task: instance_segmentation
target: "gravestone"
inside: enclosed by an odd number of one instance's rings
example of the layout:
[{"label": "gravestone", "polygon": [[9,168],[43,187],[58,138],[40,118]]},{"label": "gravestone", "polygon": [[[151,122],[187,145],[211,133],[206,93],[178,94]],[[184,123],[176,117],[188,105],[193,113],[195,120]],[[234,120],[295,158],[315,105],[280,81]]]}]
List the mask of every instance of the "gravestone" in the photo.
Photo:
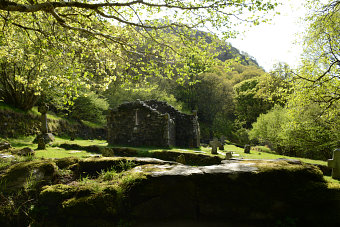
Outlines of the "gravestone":
[{"label": "gravestone", "polygon": [[335,149],[333,152],[333,159],[329,159],[328,162],[328,167],[332,168],[332,178],[336,179],[340,179],[340,149]]},{"label": "gravestone", "polygon": [[248,153],[250,153],[251,146],[248,144],[246,144],[244,148],[244,153],[250,154]]},{"label": "gravestone", "polygon": [[48,108],[49,109],[47,104],[43,105],[42,105],[38,107],[38,112],[42,113],[41,114],[41,133],[43,134],[48,133],[47,115]]},{"label": "gravestone", "polygon": [[41,150],[45,150],[46,149],[46,145],[45,141],[43,137],[40,137],[38,140],[38,148],[36,149]]},{"label": "gravestone", "polygon": [[226,139],[223,135],[220,137],[220,141],[221,145],[219,146],[219,150],[224,150],[225,139]]},{"label": "gravestone", "polygon": [[210,146],[212,147],[211,154],[217,154],[217,147],[220,147],[221,145],[220,141],[216,138],[214,138],[214,140],[209,142]]},{"label": "gravestone", "polygon": [[45,104],[38,107],[38,112],[42,113],[41,114],[41,130],[40,128],[41,134],[38,135],[33,142],[36,143],[38,143],[38,149],[45,149],[46,144],[47,144],[54,141],[55,139],[52,133],[49,133],[48,130],[47,115],[48,109],[49,109],[47,104]]}]

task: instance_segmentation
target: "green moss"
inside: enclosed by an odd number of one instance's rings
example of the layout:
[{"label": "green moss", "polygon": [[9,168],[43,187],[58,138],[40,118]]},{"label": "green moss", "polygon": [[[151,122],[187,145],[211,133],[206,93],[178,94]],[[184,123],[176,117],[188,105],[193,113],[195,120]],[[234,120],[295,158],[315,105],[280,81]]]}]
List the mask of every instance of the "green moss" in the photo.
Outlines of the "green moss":
[{"label": "green moss", "polygon": [[75,194],[75,190],[76,190],[74,187],[62,184],[56,184],[58,185],[47,186],[43,187],[41,193],[40,191],[39,200],[40,203],[45,205],[46,206],[54,206],[58,204],[64,200],[70,198]]},{"label": "green moss", "polygon": [[56,165],[52,161],[42,160],[34,160],[36,161],[23,162],[15,164],[8,168],[5,173],[1,176],[2,180],[6,181],[6,191],[9,192],[18,190],[24,188],[27,183],[33,183],[31,181],[36,181],[35,186],[40,186],[48,183],[52,181],[57,175],[57,171]]},{"label": "green moss", "polygon": [[327,183],[329,189],[339,190],[340,192],[340,180],[334,179],[330,176],[324,176],[324,178]]},{"label": "green moss", "polygon": [[0,162],[0,170],[2,170],[10,166],[11,164],[11,160],[9,159],[2,159],[1,157]]},{"label": "green moss", "polygon": [[102,170],[106,171],[113,168],[118,172],[120,172],[124,170],[126,170],[126,164],[134,160],[133,158],[117,157],[104,157],[102,158],[88,158],[80,160],[79,163],[74,166],[73,169],[76,173],[82,175],[80,174],[98,175]]},{"label": "green moss", "polygon": [[57,166],[61,169],[64,169],[69,167],[70,166],[79,162],[79,158],[75,157],[64,157],[66,158],[57,159],[55,162]]}]

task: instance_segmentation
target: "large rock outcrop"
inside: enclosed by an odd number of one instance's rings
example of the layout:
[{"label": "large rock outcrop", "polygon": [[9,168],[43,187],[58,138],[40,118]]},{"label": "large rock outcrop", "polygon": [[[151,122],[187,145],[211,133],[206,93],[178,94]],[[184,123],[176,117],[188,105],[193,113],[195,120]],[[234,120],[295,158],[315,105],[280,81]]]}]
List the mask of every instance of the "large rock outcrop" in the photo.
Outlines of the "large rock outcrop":
[{"label": "large rock outcrop", "polygon": [[[38,208],[49,212],[41,213],[40,220],[42,225],[95,226],[108,226],[120,223],[124,223],[134,226],[262,226],[288,225],[292,223],[296,226],[313,226],[322,225],[335,226],[340,224],[338,216],[340,209],[340,191],[328,189],[320,170],[313,166],[296,162],[292,164],[281,160],[256,161],[252,160],[240,160],[224,161],[219,165],[194,167],[152,159],[135,159],[137,166],[128,171],[120,173],[116,181],[98,181],[97,185],[85,184],[53,185],[45,187],[40,195]],[[98,158],[76,162],[76,171],[92,174],[123,160],[122,158]]]}]

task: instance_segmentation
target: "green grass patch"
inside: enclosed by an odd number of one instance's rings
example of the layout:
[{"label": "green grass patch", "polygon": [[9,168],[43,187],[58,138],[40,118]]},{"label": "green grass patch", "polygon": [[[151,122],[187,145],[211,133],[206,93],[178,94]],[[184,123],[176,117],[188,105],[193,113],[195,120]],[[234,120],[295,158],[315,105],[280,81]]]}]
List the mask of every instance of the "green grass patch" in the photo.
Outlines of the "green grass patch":
[{"label": "green grass patch", "polygon": [[10,138],[7,139],[10,143],[13,148],[20,149],[24,147],[29,147],[33,149],[35,149],[37,148],[37,144],[33,144],[33,140],[35,139],[35,136],[28,136],[28,137]]},{"label": "green grass patch", "polygon": [[21,149],[24,147],[29,147],[35,150],[35,157],[38,158],[54,158],[75,157],[82,158],[89,157],[93,155],[94,154],[89,152],[83,151],[71,150],[67,150],[57,147],[57,144],[64,143],[75,143],[84,146],[96,145],[99,146],[105,146],[107,145],[106,141],[100,140],[89,140],[77,139],[73,141],[71,141],[68,139],[59,137],[55,137],[56,140],[55,140],[51,146],[47,146],[45,150],[36,150],[38,146],[38,145],[33,143],[33,141],[35,137],[33,136],[28,136],[30,137],[12,138],[8,139],[11,145],[14,149]]},{"label": "green grass patch", "polygon": [[59,144],[65,143],[72,144],[77,144],[81,146],[89,146],[93,145],[105,147],[109,144],[104,140],[99,140],[95,139],[91,140],[79,139],[79,138],[72,141],[68,138],[64,137],[55,137],[55,139],[54,144],[58,145]]},{"label": "green grass patch", "polygon": [[299,160],[306,163],[314,164],[327,165],[327,161],[309,159],[305,158],[295,157],[286,156],[273,153],[263,152],[262,152],[255,150],[252,149],[249,154],[244,153],[244,149],[242,148],[237,147],[233,145],[225,145],[225,149],[224,152],[231,151],[240,156],[233,156],[237,158],[252,159],[276,159],[280,158],[291,159]]},{"label": "green grass patch", "polygon": [[70,150],[66,150],[61,148],[55,147],[49,147],[45,150],[36,150],[35,153],[35,157],[40,158],[60,158],[71,157],[86,158],[92,156],[93,154],[89,152],[84,151]]}]

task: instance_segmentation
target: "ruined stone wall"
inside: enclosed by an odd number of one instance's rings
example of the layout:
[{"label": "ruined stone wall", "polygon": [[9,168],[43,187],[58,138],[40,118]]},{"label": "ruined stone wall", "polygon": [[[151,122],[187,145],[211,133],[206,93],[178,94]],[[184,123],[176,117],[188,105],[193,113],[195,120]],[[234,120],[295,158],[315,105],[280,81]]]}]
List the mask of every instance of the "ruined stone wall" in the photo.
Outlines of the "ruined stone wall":
[{"label": "ruined stone wall", "polygon": [[111,111],[108,117],[108,142],[112,145],[122,145],[145,146],[156,146],[167,147],[173,145],[174,137],[173,130],[170,129],[174,127],[173,126],[170,120],[169,114],[162,114],[146,105],[144,102],[136,101],[137,102],[128,103],[120,105],[117,109]]},{"label": "ruined stone wall", "polygon": [[176,146],[183,147],[198,147],[200,146],[199,141],[199,125],[197,119],[197,117],[193,115],[188,115],[182,114],[177,116],[175,121],[176,125]]},{"label": "ruined stone wall", "polygon": [[193,115],[188,115],[180,112],[165,102],[157,101],[158,100],[141,101],[137,100],[137,101],[120,105],[116,110],[111,111],[108,117],[108,142],[112,145],[123,145],[146,146],[168,146],[191,147],[200,147],[199,140],[199,126],[197,116]]},{"label": "ruined stone wall", "polygon": [[154,100],[149,100],[144,102],[149,106],[155,109],[161,113],[168,113],[173,120],[175,124],[175,138],[176,142],[175,145],[181,147],[200,147],[200,141],[199,143],[200,138],[199,125],[198,121],[197,116],[193,115],[188,115],[180,112],[170,105],[165,102]]}]

